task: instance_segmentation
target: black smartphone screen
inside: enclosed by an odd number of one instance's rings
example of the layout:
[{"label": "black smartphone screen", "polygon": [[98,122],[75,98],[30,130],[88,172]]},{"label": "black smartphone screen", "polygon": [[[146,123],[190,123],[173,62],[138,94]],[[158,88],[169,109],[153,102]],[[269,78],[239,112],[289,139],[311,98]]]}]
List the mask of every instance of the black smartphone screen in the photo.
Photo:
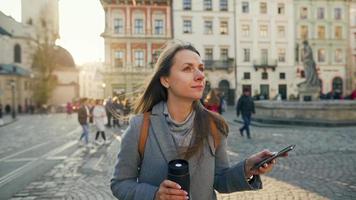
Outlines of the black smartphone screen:
[{"label": "black smartphone screen", "polygon": [[268,157],[264,159],[258,163],[253,166],[252,169],[253,170],[257,169],[264,165],[266,163],[268,163],[272,161],[272,160],[281,156],[285,153],[290,151],[294,149],[295,147],[295,145],[291,145],[281,150],[272,156],[270,157]]}]

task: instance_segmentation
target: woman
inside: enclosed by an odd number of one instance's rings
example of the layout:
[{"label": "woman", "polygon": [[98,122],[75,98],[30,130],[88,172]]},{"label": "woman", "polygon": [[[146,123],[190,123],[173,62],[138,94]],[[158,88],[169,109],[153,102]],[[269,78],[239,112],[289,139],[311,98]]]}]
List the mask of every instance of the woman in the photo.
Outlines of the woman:
[{"label": "woman", "polygon": [[[111,188],[114,195],[121,200],[143,200],[188,199],[186,191],[181,190],[179,185],[166,179],[168,162],[174,159],[183,158],[189,161],[190,185],[190,199],[197,200],[212,200],[217,198],[214,189],[222,193],[228,193],[237,191],[257,189],[262,187],[259,175],[270,171],[275,161],[256,170],[250,170],[254,164],[273,153],[264,151],[250,157],[242,162],[230,167],[226,150],[227,146],[226,141],[228,130],[226,122],[219,115],[205,109],[199,101],[202,96],[205,85],[204,67],[198,51],[190,45],[180,44],[175,44],[163,50],[156,64],[155,72],[148,84],[143,94],[136,105],[135,112],[140,114],[130,119],[130,124],[123,137],[114,175],[111,181]],[[145,147],[144,156],[141,160],[138,148],[140,133],[140,129],[143,118],[142,113],[150,111],[150,120],[149,133]],[[218,129],[221,140],[216,150],[208,121],[212,119]]]},{"label": "woman", "polygon": [[105,107],[102,104],[102,100],[98,99],[96,100],[96,104],[93,109],[93,117],[94,123],[97,129],[96,135],[95,137],[95,141],[97,141],[100,133],[104,141],[104,143],[106,142],[105,131],[105,124],[107,123],[107,119]]}]

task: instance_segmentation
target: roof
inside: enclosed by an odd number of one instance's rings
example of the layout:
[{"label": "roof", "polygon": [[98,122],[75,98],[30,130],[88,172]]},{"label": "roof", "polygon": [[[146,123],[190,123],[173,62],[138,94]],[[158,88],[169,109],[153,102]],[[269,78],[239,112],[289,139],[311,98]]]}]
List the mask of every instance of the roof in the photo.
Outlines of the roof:
[{"label": "roof", "polygon": [[0,76],[1,74],[10,75],[27,76],[31,75],[30,74],[30,71],[16,64],[0,64]]},{"label": "roof", "polygon": [[64,48],[60,46],[56,46],[55,49],[56,59],[56,63],[57,63],[59,67],[71,67],[75,68],[75,63],[73,58],[71,54]]}]

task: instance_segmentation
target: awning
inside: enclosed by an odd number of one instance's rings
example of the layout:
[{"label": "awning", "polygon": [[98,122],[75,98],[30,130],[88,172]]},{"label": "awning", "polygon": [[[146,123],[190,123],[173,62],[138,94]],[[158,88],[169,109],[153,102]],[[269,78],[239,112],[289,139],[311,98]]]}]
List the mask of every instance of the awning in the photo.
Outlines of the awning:
[{"label": "awning", "polygon": [[0,74],[9,75],[26,76],[30,76],[31,73],[30,70],[24,68],[16,64],[0,64]]}]

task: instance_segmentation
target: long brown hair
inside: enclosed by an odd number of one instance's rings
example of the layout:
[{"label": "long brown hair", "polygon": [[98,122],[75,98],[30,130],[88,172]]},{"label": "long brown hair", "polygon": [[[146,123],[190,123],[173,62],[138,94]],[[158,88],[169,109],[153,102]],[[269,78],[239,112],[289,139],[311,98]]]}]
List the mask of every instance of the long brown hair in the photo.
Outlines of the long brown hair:
[{"label": "long brown hair", "polygon": [[[166,77],[170,75],[171,68],[174,64],[175,58],[176,53],[182,50],[189,50],[196,53],[200,56],[200,53],[191,44],[187,44],[179,42],[167,46],[160,55],[157,62],[155,66],[155,70],[153,75],[145,88],[144,92],[141,96],[136,103],[134,110],[136,114],[147,112],[152,110],[153,106],[162,101],[167,101],[168,95],[167,87],[166,89],[161,83],[160,80],[161,77]],[[194,143],[188,150],[185,157],[189,157],[199,151],[208,137],[211,133],[209,121],[212,120],[214,121],[220,133],[227,135],[228,131],[228,127],[224,119],[220,116],[214,113],[209,111],[202,106],[199,100],[194,101],[192,106],[196,113],[194,121],[193,130]]]}]

